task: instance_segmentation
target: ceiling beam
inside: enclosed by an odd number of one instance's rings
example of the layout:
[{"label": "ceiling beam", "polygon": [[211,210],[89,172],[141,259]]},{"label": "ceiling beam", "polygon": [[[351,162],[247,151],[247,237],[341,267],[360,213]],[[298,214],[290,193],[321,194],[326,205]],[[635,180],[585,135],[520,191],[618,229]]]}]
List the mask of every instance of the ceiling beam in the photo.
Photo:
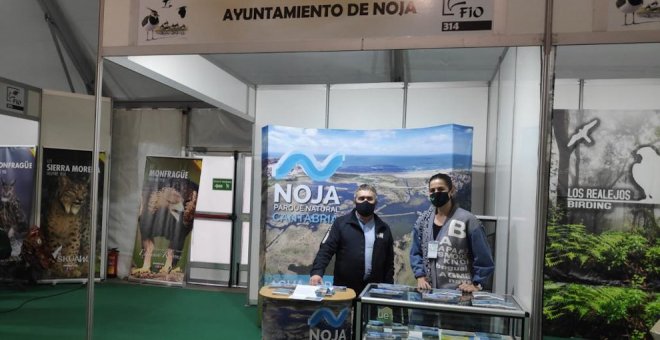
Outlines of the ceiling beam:
[{"label": "ceiling beam", "polygon": [[67,21],[61,9],[56,1],[48,0],[37,0],[45,16],[47,22],[51,30],[62,44],[66,52],[83,82],[84,82],[86,92],[91,95],[94,94],[95,72],[95,63],[90,60],[84,53],[85,49],[83,45],[76,39],[77,35]]}]

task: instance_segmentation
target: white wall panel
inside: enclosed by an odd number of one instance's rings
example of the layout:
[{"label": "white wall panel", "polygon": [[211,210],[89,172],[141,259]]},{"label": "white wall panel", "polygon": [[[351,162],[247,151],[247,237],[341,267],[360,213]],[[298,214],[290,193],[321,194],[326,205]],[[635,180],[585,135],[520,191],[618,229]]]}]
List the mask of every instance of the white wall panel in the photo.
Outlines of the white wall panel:
[{"label": "white wall panel", "polygon": [[[94,96],[76,94],[56,91],[44,90],[42,98],[41,143],[43,147],[83,150],[92,150],[94,141],[95,100]],[[111,138],[111,103],[109,98],[102,98],[102,110],[100,140],[100,147],[101,151],[109,150]]]},{"label": "white wall panel", "polygon": [[260,207],[261,203],[261,167],[262,127],[271,124],[299,127],[309,127],[324,128],[326,119],[326,85],[308,85],[300,86],[282,85],[280,86],[261,86],[257,87],[256,103],[255,126],[253,140],[253,155],[256,155],[253,166],[254,187],[252,189],[252,204],[255,208],[252,212],[250,244],[250,260],[248,298],[250,303],[256,303],[258,294],[259,284],[260,233],[261,223]]},{"label": "white wall panel", "polygon": [[[631,109],[636,110],[655,110],[660,108],[660,79],[602,79],[590,80],[588,79],[584,81],[584,91],[583,95],[584,105],[584,109],[619,110]],[[559,79],[555,81],[555,87],[553,109],[579,109],[579,79]]]},{"label": "white wall panel", "polygon": [[191,243],[191,262],[199,262],[212,263],[229,264],[231,256],[232,221],[221,221],[215,220],[195,219],[193,227],[193,233]]},{"label": "white wall panel", "polygon": [[247,114],[252,117],[255,117],[256,111],[256,104],[255,106],[256,101],[256,97],[257,91],[255,87],[251,86],[249,87],[248,88],[248,93]]},{"label": "white wall panel", "polygon": [[533,274],[535,265],[534,260],[537,227],[536,222],[537,213],[536,208],[538,169],[539,164],[538,151],[540,108],[540,91],[541,61],[540,48],[536,47],[517,47],[513,136],[513,143],[511,167],[511,179],[509,265],[510,289],[515,292],[524,308],[529,311],[532,305],[534,282]]},{"label": "white wall panel", "polygon": [[484,214],[489,215],[496,216],[495,206],[496,198],[496,176],[497,154],[497,138],[498,120],[499,114],[498,110],[499,106],[500,76],[501,72],[498,70],[490,84],[488,91],[488,106],[487,129],[486,158],[484,204]]},{"label": "white wall panel", "polygon": [[252,190],[251,192],[252,186],[253,156],[248,156],[244,158],[244,173],[243,182],[242,213],[249,214],[251,210],[251,204]]},{"label": "white wall panel", "polygon": [[34,146],[38,144],[39,127],[39,123],[34,120],[24,119],[0,114],[0,145],[5,146]]},{"label": "white wall panel", "polygon": [[[256,113],[255,121],[256,121],[257,134],[261,137],[261,128],[266,125],[272,124],[299,127],[312,127],[321,128],[325,127],[326,95],[326,85],[306,85],[296,86],[282,85],[280,86],[259,86],[257,90]],[[255,145],[261,145],[255,141]]]},{"label": "white wall panel", "polygon": [[241,251],[241,257],[240,264],[243,265],[247,265],[248,263],[249,248],[250,240],[249,235],[250,237],[250,222],[243,222],[242,225]]},{"label": "white wall panel", "polygon": [[580,87],[578,79],[557,79],[554,84],[554,88],[553,109],[579,109],[579,87]]},{"label": "white wall panel", "polygon": [[513,134],[515,83],[516,49],[512,48],[507,53],[501,64],[499,73],[499,89],[496,152],[496,162],[494,172],[494,185],[490,187],[494,192],[494,214],[497,218],[496,255],[496,274],[494,287],[498,293],[510,293],[510,289],[506,288],[507,276],[508,256],[510,223],[509,218],[511,187],[511,165]]},{"label": "white wall panel", "polygon": [[425,127],[446,124],[459,124],[473,127],[472,169],[473,173],[472,186],[472,211],[481,216],[484,212],[485,175],[486,139],[487,133],[488,87],[485,82],[450,82],[446,83],[426,83],[410,84],[407,96],[406,128]]},{"label": "white wall panel", "polygon": [[403,83],[386,83],[380,84],[331,85],[330,100],[329,128],[340,129],[379,129],[402,128],[403,120]]},{"label": "white wall panel", "polygon": [[[236,182],[234,178],[234,157],[216,157],[208,156],[202,158],[202,168],[199,189],[199,195],[197,203],[196,210],[201,212],[220,213],[224,213],[231,214],[233,210],[233,193],[235,189]],[[213,190],[213,179],[230,179],[232,183],[232,190]]]},{"label": "white wall panel", "polygon": [[660,79],[605,79],[601,80],[585,80],[584,97],[584,109],[597,109],[606,110],[610,109],[623,110],[629,109],[633,110],[660,109]]},{"label": "white wall panel", "polygon": [[498,219],[497,226],[496,253],[496,273],[495,288],[497,292],[515,293],[523,308],[529,311],[532,305],[535,240],[537,230],[536,217],[539,124],[540,112],[540,48],[536,47],[510,48],[500,66],[498,78],[494,83],[498,90],[491,89],[491,94],[498,93],[497,134],[496,164],[494,173],[488,178],[494,178],[495,183],[489,183],[489,190],[495,190],[492,195],[494,202],[489,203]]}]

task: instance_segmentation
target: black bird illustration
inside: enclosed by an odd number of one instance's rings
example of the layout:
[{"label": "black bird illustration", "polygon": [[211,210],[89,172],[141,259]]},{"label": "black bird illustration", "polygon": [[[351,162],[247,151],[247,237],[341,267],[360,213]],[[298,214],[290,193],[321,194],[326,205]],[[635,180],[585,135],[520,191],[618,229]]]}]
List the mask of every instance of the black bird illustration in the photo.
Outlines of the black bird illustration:
[{"label": "black bird illustration", "polygon": [[628,14],[632,14],[632,24],[637,24],[635,21],[635,11],[640,8],[643,4],[643,0],[616,0],[616,7],[624,13],[624,25],[629,25],[627,19]]},{"label": "black bird illustration", "polygon": [[162,0],[163,4],[163,8],[168,8],[172,7],[171,0]]},{"label": "black bird illustration", "polygon": [[147,17],[146,15],[142,21],[142,25],[145,29],[147,33],[147,41],[150,40],[149,37],[149,32],[153,33],[152,34],[152,40],[155,39],[154,36],[154,30],[157,26],[159,22],[159,19],[158,12],[152,9],[148,8],[151,12]]},{"label": "black bird illustration", "polygon": [[182,6],[178,8],[178,13],[182,19],[183,18],[186,16],[186,7],[188,6]]},{"label": "black bird illustration", "polygon": [[660,156],[652,146],[644,146],[633,152],[636,159],[636,161],[631,168],[633,180],[643,189],[645,197],[640,200],[648,202],[656,203],[660,202],[660,181],[657,175],[657,167],[660,166]]}]

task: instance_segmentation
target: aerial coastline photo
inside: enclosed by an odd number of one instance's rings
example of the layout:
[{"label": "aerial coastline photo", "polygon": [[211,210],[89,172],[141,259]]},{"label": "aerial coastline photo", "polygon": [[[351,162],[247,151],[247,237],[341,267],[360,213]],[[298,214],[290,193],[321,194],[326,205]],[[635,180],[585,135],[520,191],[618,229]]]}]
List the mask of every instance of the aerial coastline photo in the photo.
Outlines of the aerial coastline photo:
[{"label": "aerial coastline photo", "polygon": [[[377,214],[390,225],[395,241],[395,281],[412,283],[407,254],[410,248],[410,232],[419,214],[429,208],[427,181],[430,176],[439,172],[449,173],[454,179],[459,204],[469,210],[471,196],[472,128],[458,125],[444,125],[428,128],[401,130],[380,130],[358,131],[354,130],[306,129],[272,126],[264,127],[264,145],[262,158],[263,188],[267,188],[267,200],[263,202],[262,210],[265,214],[265,226],[262,231],[263,284],[284,281],[295,283],[306,282],[312,262],[322,239],[336,217],[348,213],[353,207],[353,194],[358,185],[365,183],[373,184],[378,190]],[[302,159],[293,165],[286,160],[295,156]],[[325,279],[331,281],[332,272],[328,271]],[[328,170],[334,163],[336,167],[331,174]],[[277,169],[287,163],[290,168]]]}]

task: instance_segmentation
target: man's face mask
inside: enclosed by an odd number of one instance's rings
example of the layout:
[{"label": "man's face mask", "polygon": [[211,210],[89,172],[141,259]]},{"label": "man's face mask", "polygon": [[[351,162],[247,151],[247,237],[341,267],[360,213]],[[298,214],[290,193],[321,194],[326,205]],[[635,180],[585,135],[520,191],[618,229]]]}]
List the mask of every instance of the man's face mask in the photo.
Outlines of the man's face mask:
[{"label": "man's face mask", "polygon": [[441,207],[445,205],[450,199],[449,194],[448,192],[434,192],[429,195],[429,199],[431,202],[435,207]]},{"label": "man's face mask", "polygon": [[373,215],[375,208],[375,204],[368,201],[364,201],[362,202],[356,202],[356,209],[359,214],[366,217]]}]

